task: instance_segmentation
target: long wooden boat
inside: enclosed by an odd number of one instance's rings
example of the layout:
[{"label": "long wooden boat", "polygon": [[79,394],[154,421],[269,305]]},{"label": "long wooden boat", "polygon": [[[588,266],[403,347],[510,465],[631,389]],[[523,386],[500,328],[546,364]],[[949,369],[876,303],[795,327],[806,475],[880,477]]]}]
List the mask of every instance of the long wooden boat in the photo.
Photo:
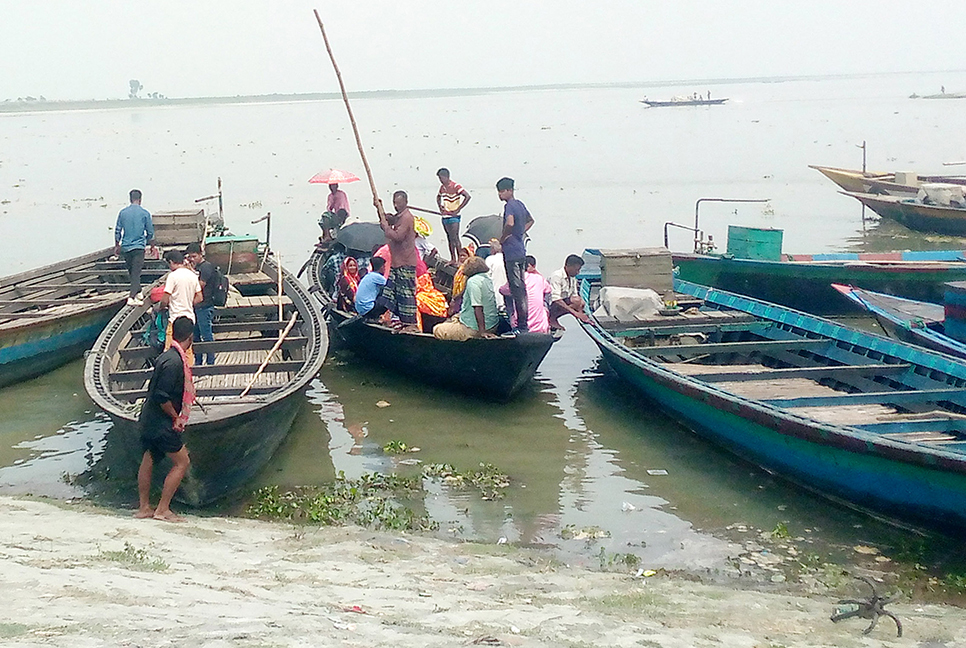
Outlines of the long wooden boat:
[{"label": "long wooden boat", "polygon": [[[100,332],[126,301],[129,289],[128,276],[122,261],[113,258],[113,247],[0,279],[0,387],[40,375],[79,357],[89,348]],[[144,276],[148,282],[160,276],[160,270],[149,261],[145,265]]]},{"label": "long wooden boat", "polygon": [[589,280],[581,283],[591,322],[582,325],[614,371],[640,392],[686,426],[753,463],[838,502],[913,523],[966,530],[966,363],[947,356],[843,326],[834,322],[739,295],[677,280],[674,289],[701,301],[701,309],[623,323],[593,319],[595,291]]},{"label": "long wooden boat", "polygon": [[861,286],[911,299],[926,301],[942,301],[945,282],[966,280],[966,251],[951,250],[930,252],[846,253],[799,255],[783,254],[779,261],[743,259],[724,255],[673,253],[672,258],[679,277],[686,281],[715,287],[812,313],[823,314],[843,314],[853,309],[851,303],[830,286],[834,283]]},{"label": "long wooden boat", "polygon": [[640,101],[650,107],[671,107],[698,106],[721,105],[728,101],[728,98],[718,98],[714,99],[701,99],[657,100],[644,100]]},{"label": "long wooden boat", "polygon": [[912,199],[904,199],[899,197],[847,191],[843,193],[854,198],[882,217],[897,221],[911,230],[936,233],[953,236],[966,236],[966,209],[949,206],[927,205]]},{"label": "long wooden boat", "polygon": [[334,345],[347,347],[355,354],[377,364],[420,381],[477,396],[505,401],[510,399],[531,381],[537,369],[557,338],[550,334],[531,333],[515,336],[503,336],[493,339],[468,340],[463,342],[438,340],[431,334],[402,332],[336,309],[325,289],[322,269],[326,259],[324,251],[316,250],[306,264],[311,291],[327,309]]},{"label": "long wooden boat", "polygon": [[864,310],[872,315],[889,336],[913,344],[961,358],[966,359],[966,344],[952,338],[945,334],[945,308],[941,304],[905,299],[895,296],[852,286],[835,284],[833,288]]},{"label": "long wooden boat", "polygon": [[[194,367],[198,401],[193,409],[184,436],[192,462],[177,497],[191,506],[202,506],[246,485],[257,471],[266,463],[287,434],[302,404],[304,392],[321,367],[328,349],[328,337],[321,306],[289,271],[282,270],[283,295],[277,295],[278,267],[270,256],[256,273],[228,274],[233,289],[225,306],[215,309],[214,342],[195,343],[195,353],[215,352],[216,364]],[[149,304],[139,307],[125,306],[97,339],[84,367],[85,386],[92,399],[111,417],[114,427],[105,450],[105,462],[113,472],[135,475],[141,454],[137,419],[152,372],[151,361],[157,352],[145,343],[142,336],[151,317]],[[291,320],[293,324],[277,350],[273,350]],[[261,364],[267,360],[263,372],[256,375]],[[161,479],[167,470],[154,471]],[[250,384],[248,395],[241,395]]]},{"label": "long wooden boat", "polygon": [[897,181],[897,174],[889,173],[873,172],[815,165],[808,166],[818,171],[847,192],[879,194],[908,198],[916,197],[922,183],[937,183],[966,184],[966,177],[960,176],[936,175],[917,175],[914,183],[901,182]]}]

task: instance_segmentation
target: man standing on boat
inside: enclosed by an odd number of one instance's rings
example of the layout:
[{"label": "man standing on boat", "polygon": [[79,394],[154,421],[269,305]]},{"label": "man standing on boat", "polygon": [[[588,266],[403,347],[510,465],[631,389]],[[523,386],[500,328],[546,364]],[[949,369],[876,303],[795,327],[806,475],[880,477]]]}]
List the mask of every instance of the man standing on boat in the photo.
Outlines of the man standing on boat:
[{"label": "man standing on boat", "polygon": [[441,167],[437,172],[437,176],[441,185],[437,195],[437,204],[442,216],[442,224],[447,237],[450,255],[452,263],[456,263],[460,247],[459,240],[460,211],[467,205],[471,198],[470,194],[460,185],[454,182],[450,177],[450,170]]},{"label": "man standing on boat", "polygon": [[[139,419],[143,452],[138,478],[139,507],[134,517],[176,522],[184,521],[170,510],[170,503],[188,468],[190,461],[182,436],[195,395],[190,362],[187,356],[192,344],[194,323],[186,317],[179,317],[173,321],[171,347],[157,358]],[[154,464],[162,460],[166,455],[174,462],[164,481],[160,500],[156,509],[150,505],[150,491]]]},{"label": "man standing on boat", "polygon": [[[213,319],[215,307],[213,297],[216,286],[218,272],[213,264],[205,260],[200,243],[190,243],[186,249],[186,258],[198,275],[198,279],[202,290],[202,300],[194,305],[195,323],[194,342],[209,342],[214,340],[213,333]],[[203,353],[195,360],[200,364],[215,365],[215,355],[211,353]]]},{"label": "man standing on boat", "polygon": [[514,179],[505,176],[496,183],[499,198],[506,203],[503,216],[503,230],[501,240],[504,262],[508,284],[516,314],[517,332],[528,332],[528,309],[525,279],[526,263],[526,251],[524,238],[534,221],[524,204],[514,198]]},{"label": "man standing on boat", "polygon": [[[188,319],[194,327],[196,317],[194,307],[203,301],[202,288],[198,277],[186,262],[183,254],[177,250],[170,250],[165,253],[164,257],[168,264],[170,271],[165,281],[161,304],[168,309],[169,319],[168,329],[166,333],[165,350],[171,347],[173,337],[173,321],[181,317]],[[194,352],[190,347],[187,351],[191,364],[195,363]]]},{"label": "man standing on boat", "polygon": [[417,250],[415,244],[416,235],[414,217],[408,207],[408,195],[403,191],[396,191],[393,195],[393,203],[396,213],[389,218],[380,211],[380,223],[385,233],[391,259],[391,263],[388,281],[383,291],[383,298],[391,305],[391,309],[406,328],[414,328],[417,322],[416,283]]},{"label": "man standing on boat", "polygon": [[119,212],[115,228],[115,255],[123,255],[125,265],[130,276],[130,295],[127,301],[128,306],[139,306],[144,303],[140,295],[140,280],[145,254],[145,248],[147,244],[154,245],[154,229],[151,214],[141,206],[142,192],[136,188],[129,191],[130,205]]}]

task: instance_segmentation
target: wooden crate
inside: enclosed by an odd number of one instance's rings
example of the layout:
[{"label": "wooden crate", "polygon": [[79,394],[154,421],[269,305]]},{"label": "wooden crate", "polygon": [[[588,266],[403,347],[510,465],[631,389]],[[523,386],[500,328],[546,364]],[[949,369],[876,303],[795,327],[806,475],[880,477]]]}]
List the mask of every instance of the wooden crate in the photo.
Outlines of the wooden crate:
[{"label": "wooden crate", "polygon": [[671,254],[667,248],[654,248],[600,250],[601,262],[601,281],[603,286],[616,286],[634,288],[650,288],[662,296],[673,289],[672,263]]},{"label": "wooden crate", "polygon": [[202,238],[205,224],[205,213],[203,209],[193,210],[154,213],[152,219],[155,230],[155,239],[159,245],[185,245],[189,243],[200,242]]}]

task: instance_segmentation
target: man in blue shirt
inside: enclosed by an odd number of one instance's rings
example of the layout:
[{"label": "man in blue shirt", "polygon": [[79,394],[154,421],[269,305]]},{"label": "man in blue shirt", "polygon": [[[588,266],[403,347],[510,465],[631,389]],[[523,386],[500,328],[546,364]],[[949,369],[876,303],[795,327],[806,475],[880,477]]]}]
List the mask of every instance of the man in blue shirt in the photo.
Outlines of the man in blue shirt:
[{"label": "man in blue shirt", "polygon": [[506,203],[503,218],[504,225],[501,240],[505,271],[513,303],[517,316],[517,332],[528,332],[528,311],[525,279],[526,263],[526,252],[524,238],[534,221],[524,204],[514,198],[514,179],[505,176],[496,183],[499,198]]},{"label": "man in blue shirt", "polygon": [[139,306],[143,304],[140,294],[140,278],[144,260],[145,247],[149,243],[153,245],[154,241],[154,230],[151,214],[141,206],[142,192],[137,189],[132,189],[129,194],[131,204],[119,212],[115,228],[115,255],[123,255],[126,267],[129,273],[131,282],[130,293],[127,304]]},{"label": "man in blue shirt", "polygon": [[381,257],[372,257],[371,262],[372,268],[360,281],[356,291],[355,300],[355,308],[357,313],[364,316],[369,315],[375,317],[385,312],[385,308],[380,308],[374,311],[375,303],[382,289],[386,285],[387,281],[383,273],[386,261]]}]

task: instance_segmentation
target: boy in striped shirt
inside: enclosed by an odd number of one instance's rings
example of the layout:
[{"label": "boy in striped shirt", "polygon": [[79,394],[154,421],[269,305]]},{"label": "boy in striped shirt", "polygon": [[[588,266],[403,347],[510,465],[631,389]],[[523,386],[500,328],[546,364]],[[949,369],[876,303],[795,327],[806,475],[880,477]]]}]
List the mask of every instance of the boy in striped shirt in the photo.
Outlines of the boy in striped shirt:
[{"label": "boy in striped shirt", "polygon": [[460,211],[467,205],[471,198],[470,194],[458,184],[451,179],[449,170],[441,167],[436,173],[441,185],[437,197],[437,205],[442,215],[442,224],[448,240],[448,244],[452,263],[456,263],[460,247],[459,238]]}]

